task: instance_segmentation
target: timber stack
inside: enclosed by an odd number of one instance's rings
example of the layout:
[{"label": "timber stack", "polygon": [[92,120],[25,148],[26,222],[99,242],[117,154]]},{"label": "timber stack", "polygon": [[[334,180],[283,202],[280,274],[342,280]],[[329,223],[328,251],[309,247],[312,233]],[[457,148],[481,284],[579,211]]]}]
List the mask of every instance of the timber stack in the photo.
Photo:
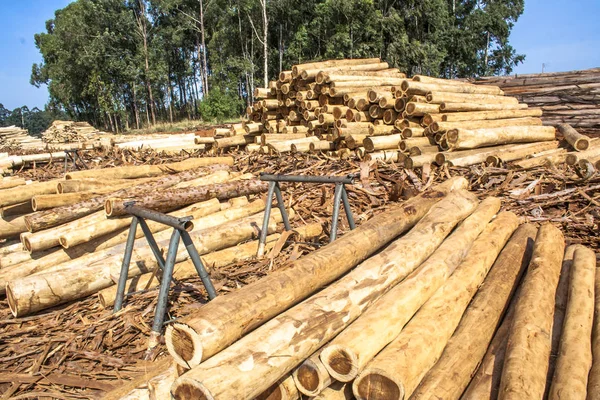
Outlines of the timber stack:
[{"label": "timber stack", "polygon": [[577,394],[577,398],[599,399],[600,391],[600,284],[594,251],[582,245],[566,246],[561,230],[547,223],[539,227],[521,221],[514,213],[501,211],[501,200],[491,197],[480,200],[465,190],[468,182],[463,178],[453,178],[375,217],[320,250],[293,261],[260,280],[211,301],[187,317],[167,326],[166,345],[178,367],[155,370],[144,388],[136,388],[131,398],[172,394],[175,399],[263,399],[274,398],[299,399],[304,395],[316,398],[363,399],[494,399],[561,398],[561,393]]},{"label": "timber stack", "polygon": [[419,75],[407,79],[404,74],[378,59],[334,60],[296,65],[289,71],[281,71],[278,81],[269,82],[269,88],[257,88],[253,96],[258,100],[247,110],[248,120],[220,133],[223,137],[214,140],[217,149],[239,146],[251,152],[271,153],[292,152],[304,153],[321,152],[331,157],[348,157],[397,163],[409,169],[428,164],[466,166],[487,162],[499,163],[539,156],[562,155],[568,151],[556,138],[555,128],[542,125],[542,109],[530,107],[516,98],[508,96],[497,86],[476,85],[467,82],[435,78]]},{"label": "timber stack", "polygon": [[497,77],[485,77],[477,78],[474,83],[478,84],[499,86],[507,95],[513,96],[532,107],[540,107],[543,111],[542,119],[545,125],[555,125],[559,123],[568,123],[574,127],[596,132],[600,131],[600,68],[556,73],[526,74]]},{"label": "timber stack", "polygon": [[[137,205],[178,217],[193,216],[190,234],[208,269],[256,256],[257,245],[255,226],[262,225],[265,203],[260,197],[267,189],[267,185],[253,176],[232,170],[233,157],[206,157],[159,165],[117,167],[105,169],[78,171],[66,174],[64,179],[30,183],[18,178],[5,178],[0,193],[0,238],[5,240],[0,261],[0,293],[5,294],[12,313],[19,317],[98,293],[102,303],[108,307],[113,303],[131,218],[123,212],[125,201],[135,201]],[[154,272],[157,267],[153,253],[144,241],[140,240],[135,246],[129,276],[128,290],[136,292],[136,288],[158,285]],[[196,272],[183,245],[177,253],[177,278],[192,277]],[[148,221],[148,226],[161,249],[166,251],[171,235],[169,227]],[[274,209],[268,224],[268,246],[273,246],[282,217],[279,209]],[[303,232],[315,232],[321,225],[303,227]],[[139,228],[136,237],[141,238],[143,233]]]},{"label": "timber stack", "polygon": [[14,126],[0,128],[0,147],[12,149],[13,148],[26,149],[39,148],[43,146],[42,142],[38,137],[30,136],[27,130]]},{"label": "timber stack", "polygon": [[87,122],[63,121],[55,120],[47,130],[42,133],[42,138],[45,143],[62,143],[83,142],[94,139],[95,135],[101,133]]}]

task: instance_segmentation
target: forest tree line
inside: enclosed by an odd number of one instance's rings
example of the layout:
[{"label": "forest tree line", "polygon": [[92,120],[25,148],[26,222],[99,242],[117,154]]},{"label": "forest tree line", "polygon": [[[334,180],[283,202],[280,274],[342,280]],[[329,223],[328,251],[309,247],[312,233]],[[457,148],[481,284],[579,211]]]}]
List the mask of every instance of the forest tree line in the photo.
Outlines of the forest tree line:
[{"label": "forest tree line", "polygon": [[524,0],[148,0],[77,0],[55,13],[55,18],[46,22],[46,32],[35,35],[35,42],[42,55],[42,62],[32,66],[31,84],[38,86],[48,85],[51,109],[61,109],[73,118],[88,121],[107,130],[118,131],[185,119],[222,119],[241,115],[246,104],[253,102],[252,91],[294,64],[320,59],[379,57],[408,74],[424,74],[448,78],[506,74],[525,58],[508,43],[511,30],[524,8]]}]

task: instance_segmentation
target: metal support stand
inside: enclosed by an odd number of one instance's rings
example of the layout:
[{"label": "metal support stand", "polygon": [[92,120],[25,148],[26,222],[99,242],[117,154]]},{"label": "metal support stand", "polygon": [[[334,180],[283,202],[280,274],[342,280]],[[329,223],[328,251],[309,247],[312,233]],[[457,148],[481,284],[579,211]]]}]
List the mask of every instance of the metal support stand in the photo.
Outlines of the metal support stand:
[{"label": "metal support stand", "polygon": [[64,165],[65,173],[67,173],[68,165],[68,161],[70,160],[75,168],[78,170],[82,169],[77,165],[77,161],[78,161],[82,164],[85,169],[89,169],[83,160],[79,153],[79,149],[66,149],[68,150],[64,150],[66,156],[64,160]]},{"label": "metal support stand", "polygon": [[[149,346],[149,351],[156,346],[163,328],[167,305],[170,286],[180,240],[182,240],[208,294],[210,301],[217,296],[216,291],[188,232],[194,226],[191,222],[192,217],[178,218],[144,208],[135,206],[133,202],[127,202],[125,206],[125,211],[132,216],[132,220],[126,244],[125,252],[121,269],[113,312],[121,311],[123,305],[128,274],[138,225],[140,226],[162,272],[158,298]],[[174,228],[165,260],[154,237],[145,220],[154,221]]]},{"label": "metal support stand", "polygon": [[269,185],[262,229],[260,233],[258,253],[259,257],[263,255],[265,247],[269,221],[272,205],[273,194],[275,194],[277,201],[277,205],[281,212],[286,231],[291,229],[288,216],[284,204],[279,182],[335,184],[333,211],[331,230],[330,237],[330,242],[333,242],[337,236],[338,221],[340,212],[340,204],[343,204],[350,228],[355,230],[355,223],[349,202],[348,196],[345,185],[353,183],[356,175],[351,174],[344,177],[328,176],[283,175],[277,175],[261,173],[259,178],[263,181],[268,181]]}]

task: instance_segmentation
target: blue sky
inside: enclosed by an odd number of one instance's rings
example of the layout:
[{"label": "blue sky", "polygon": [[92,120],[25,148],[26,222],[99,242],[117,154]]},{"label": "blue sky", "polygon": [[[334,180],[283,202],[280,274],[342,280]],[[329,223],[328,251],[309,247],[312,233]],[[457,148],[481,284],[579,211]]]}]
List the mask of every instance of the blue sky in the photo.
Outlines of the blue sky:
[{"label": "blue sky", "polygon": [[[526,54],[526,62],[516,68],[515,73],[528,73],[541,72],[543,63],[547,72],[600,67],[600,0],[525,0],[525,11],[514,27],[510,41],[518,53]],[[34,45],[33,35],[45,30],[45,21],[53,17],[54,11],[67,5],[71,0],[0,0],[0,101],[6,108],[11,109],[25,105],[42,108],[48,99],[46,87],[37,89],[29,84],[29,80],[32,64],[41,61],[41,57]]]}]

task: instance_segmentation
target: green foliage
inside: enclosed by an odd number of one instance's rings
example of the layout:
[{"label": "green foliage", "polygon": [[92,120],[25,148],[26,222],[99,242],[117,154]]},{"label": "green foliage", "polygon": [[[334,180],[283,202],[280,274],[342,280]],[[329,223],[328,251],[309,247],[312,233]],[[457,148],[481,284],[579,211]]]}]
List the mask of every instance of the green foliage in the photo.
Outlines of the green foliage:
[{"label": "green foliage", "polygon": [[200,114],[205,121],[213,121],[222,122],[228,119],[238,117],[242,114],[243,102],[238,98],[217,88],[217,89],[211,91],[209,95],[199,103]]},{"label": "green foliage", "polygon": [[[156,114],[157,123],[187,119],[226,118],[241,112],[243,103],[251,102],[253,89],[263,83],[264,61],[262,8],[260,0],[75,0],[63,9],[56,11],[54,18],[46,23],[46,31],[34,36],[43,61],[32,66],[31,84],[48,86],[52,108],[62,110],[72,118],[86,120],[107,130],[118,130],[130,127],[141,128],[152,121],[151,114]],[[511,29],[523,11],[525,0],[331,0],[265,0],[268,17],[267,43],[268,77],[275,78],[281,68],[285,70],[297,63],[333,58],[380,57],[408,74],[423,74],[446,77],[465,77],[508,73],[525,58],[508,43]]]}]

